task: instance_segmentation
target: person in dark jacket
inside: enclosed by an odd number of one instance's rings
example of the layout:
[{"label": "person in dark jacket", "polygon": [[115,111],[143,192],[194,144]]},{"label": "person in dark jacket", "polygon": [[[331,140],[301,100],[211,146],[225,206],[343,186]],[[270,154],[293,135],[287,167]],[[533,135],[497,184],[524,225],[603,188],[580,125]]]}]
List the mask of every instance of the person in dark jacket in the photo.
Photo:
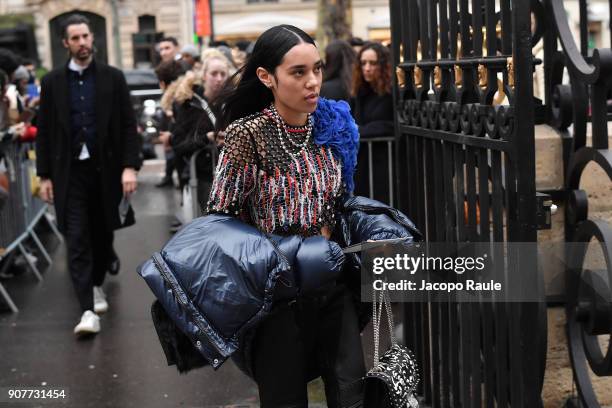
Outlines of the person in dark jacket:
[{"label": "person in dark jacket", "polygon": [[63,43],[71,55],[67,64],[52,71],[42,79],[40,108],[38,119],[38,135],[36,140],[37,172],[41,180],[41,199],[54,203],[59,227],[66,239],[69,270],[83,314],[81,320],[74,330],[76,334],[100,332],[99,314],[106,311],[108,307],[101,285],[113,259],[113,231],[134,222],[133,213],[124,198],[136,191],[139,162],[139,145],[134,114],[126,81],[121,71],[97,61],[93,54],[93,35],[89,21],[86,17],[76,14],[65,19],[63,30]]},{"label": "person in dark jacket", "polygon": [[161,99],[160,104],[163,111],[163,115],[160,122],[159,131],[159,142],[164,145],[166,163],[164,176],[160,182],[156,184],[156,187],[169,187],[173,186],[172,174],[175,172],[175,161],[174,152],[170,144],[170,140],[175,122],[172,108],[174,93],[178,84],[177,80],[185,74],[186,70],[184,64],[174,58],[168,60],[164,60],[155,68],[155,72],[158,78],[160,87],[164,92]]},{"label": "person in dark jacket", "polygon": [[[268,234],[293,235],[304,237],[320,236],[330,239],[336,227],[335,212],[344,194],[350,194],[358,141],[358,135],[347,104],[319,98],[323,63],[312,38],[299,28],[287,24],[268,29],[259,37],[245,66],[238,71],[239,80],[235,88],[221,102],[220,128],[228,125],[207,208],[209,213],[232,214]],[[308,406],[307,383],[318,376],[323,377],[328,408],[358,407],[362,399],[362,381],[365,371],[356,306],[345,284],[339,280],[301,295],[296,300],[275,302],[265,320],[258,325],[249,346],[252,359],[245,363],[250,366],[259,389],[260,403],[263,408]],[[227,305],[231,306],[231,297],[227,297]]]},{"label": "person in dark jacket", "polygon": [[[365,44],[359,52],[353,75],[352,97],[352,111],[359,128],[360,138],[362,142],[359,153],[357,172],[355,178],[356,185],[354,194],[366,196],[389,204],[389,187],[388,164],[391,159],[388,155],[386,142],[372,142],[373,166],[370,170],[369,162],[368,145],[364,143],[374,138],[394,135],[393,117],[394,118],[393,100],[391,92],[392,79],[391,58],[388,48],[379,43],[371,42]],[[369,182],[369,171],[373,171],[373,186]],[[374,192],[373,197],[370,193],[370,186]]]},{"label": "person in dark jacket", "polygon": [[343,100],[349,102],[351,93],[353,67],[356,59],[355,53],[348,42],[344,40],[334,40],[325,48],[325,66],[320,95],[325,98],[337,100]]},{"label": "person in dark jacket", "polygon": [[190,175],[189,165],[192,155],[202,148],[209,148],[198,154],[196,162],[196,174],[199,181],[198,202],[203,203],[208,196],[207,185],[209,189],[212,180],[214,163],[210,148],[219,136],[215,129],[217,112],[215,112],[214,103],[229,76],[231,64],[222,53],[213,49],[208,51],[202,65],[202,70],[197,72],[187,72],[178,85],[174,95],[174,110],[175,124],[170,142],[176,157],[176,166],[179,173],[180,185],[182,189],[188,182]]}]

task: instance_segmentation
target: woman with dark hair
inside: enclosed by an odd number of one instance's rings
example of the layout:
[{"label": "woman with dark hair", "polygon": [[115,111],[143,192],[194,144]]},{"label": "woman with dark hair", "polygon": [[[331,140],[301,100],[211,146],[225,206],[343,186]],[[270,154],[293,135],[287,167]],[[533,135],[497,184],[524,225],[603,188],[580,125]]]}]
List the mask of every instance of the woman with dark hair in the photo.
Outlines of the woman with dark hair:
[{"label": "woman with dark hair", "polygon": [[323,83],[321,89],[321,96],[329,99],[349,101],[351,92],[353,67],[356,59],[355,53],[349,43],[343,40],[334,40],[325,48],[325,68],[323,76]]},{"label": "woman with dark hair", "polygon": [[[236,86],[221,100],[220,126],[226,128],[225,145],[220,156],[207,208],[208,213],[232,214],[267,234],[307,237],[321,235],[330,240],[336,223],[336,213],[343,195],[353,190],[352,180],[358,144],[358,135],[347,104],[319,98],[323,63],[312,38],[302,30],[290,25],[281,25],[269,29],[260,36],[248,61],[236,74],[239,79]],[[344,283],[339,281],[308,291],[289,301],[274,301],[269,315],[257,327],[249,343],[247,361],[238,361],[239,365],[253,376],[258,386],[261,407],[307,407],[307,383],[320,375],[323,379],[328,407],[361,407],[362,395],[362,378],[365,373],[356,305]]]},{"label": "woman with dark hair", "polygon": [[353,114],[358,125],[361,137],[387,136],[393,134],[393,101],[391,93],[392,80],[391,75],[391,57],[388,48],[379,43],[371,42],[364,45],[357,57],[357,64],[354,69],[352,89],[353,103]]},{"label": "woman with dark hair", "polygon": [[[386,136],[392,136],[394,132],[393,122],[394,114],[391,90],[392,81],[391,56],[388,48],[379,43],[369,42],[362,47],[357,58],[357,63],[354,68],[352,94],[353,98],[351,104],[353,115],[359,127],[360,139],[365,140],[372,138]],[[355,177],[356,186],[355,193],[359,195],[370,196],[370,186],[374,194],[373,198],[389,204],[389,180],[387,172],[387,164],[389,160],[386,143],[372,143],[373,162],[377,165],[369,169],[369,154],[365,144],[359,152],[357,173]],[[374,180],[373,187],[369,185],[368,170],[374,171]]]}]

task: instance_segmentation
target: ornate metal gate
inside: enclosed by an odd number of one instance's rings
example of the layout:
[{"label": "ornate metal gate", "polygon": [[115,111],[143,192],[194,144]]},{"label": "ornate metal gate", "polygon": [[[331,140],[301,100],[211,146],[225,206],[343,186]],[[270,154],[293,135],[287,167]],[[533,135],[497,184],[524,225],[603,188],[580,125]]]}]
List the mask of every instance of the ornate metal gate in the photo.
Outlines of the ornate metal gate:
[{"label": "ornate metal gate", "polygon": [[[588,1],[578,0],[580,48],[576,44],[569,26],[564,1],[547,0],[534,3],[534,9],[540,10],[539,15],[547,17],[545,41],[546,100],[550,101],[547,111],[548,123],[556,129],[564,142],[565,197],[565,241],[573,244],[567,252],[566,289],[565,299],[566,307],[568,346],[578,397],[569,399],[567,406],[597,408],[600,404],[592,382],[592,378],[612,375],[612,340],[607,339],[607,350],[602,350],[597,337],[612,333],[612,294],[610,290],[612,279],[612,230],[607,222],[589,213],[589,199],[586,192],[580,188],[581,179],[587,165],[591,162],[604,171],[612,181],[612,153],[609,148],[608,122],[611,118],[612,50],[608,48],[589,50],[588,41]],[[601,243],[605,262],[605,269],[598,271],[586,269],[583,265],[588,244],[593,238]],[[592,141],[589,147],[587,140],[589,122],[591,130]],[[568,71],[569,84],[564,83],[564,70]],[[612,10],[612,2],[608,2],[608,16]],[[608,189],[609,185],[600,187]]]},{"label": "ornate metal gate", "polygon": [[[430,242],[506,242],[508,254],[495,253],[495,262],[506,264],[509,280],[518,269],[528,285],[541,285],[536,252],[514,253],[512,242],[537,242],[537,213],[535,181],[534,108],[532,77],[533,66],[530,0],[391,0],[392,43],[397,73],[395,92],[397,125],[396,134],[399,207],[411,216]],[[544,303],[456,303],[450,296],[447,303],[407,303],[405,309],[404,327],[406,343],[416,351],[423,373],[420,393],[424,405],[436,407],[539,407],[543,380],[546,349],[546,313]]]}]

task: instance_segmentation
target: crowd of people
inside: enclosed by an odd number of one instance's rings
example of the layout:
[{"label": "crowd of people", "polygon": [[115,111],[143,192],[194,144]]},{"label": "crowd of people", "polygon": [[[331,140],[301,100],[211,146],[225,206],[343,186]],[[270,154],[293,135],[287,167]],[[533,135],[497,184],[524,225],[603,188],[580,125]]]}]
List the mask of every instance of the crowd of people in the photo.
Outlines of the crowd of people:
[{"label": "crowd of people", "polygon": [[[27,59],[21,58],[8,49],[0,48],[0,212],[8,201],[10,194],[18,194],[10,189],[10,177],[11,164],[6,156],[8,146],[33,141],[37,134],[37,115],[40,99],[38,83],[33,62]],[[7,268],[8,259],[0,259],[0,279],[13,277],[14,273]],[[37,260],[28,247],[25,254],[18,256],[12,262],[16,264],[26,264],[26,255],[30,261]]]},{"label": "crowd of people", "polygon": [[0,155],[2,151],[2,144],[13,140],[30,141],[34,139],[37,131],[36,124],[36,115],[40,101],[37,81],[33,61],[21,58],[9,50],[0,48],[0,92],[1,97],[0,106]]},{"label": "crowd of people", "polygon": [[[155,69],[163,93],[161,104],[164,113],[159,140],[164,146],[166,162],[165,174],[157,186],[162,187],[174,186],[172,175],[175,169],[178,175],[178,189],[186,188],[190,175],[189,163],[192,155],[199,151],[196,162],[196,176],[199,181],[197,195],[199,203],[204,203],[207,199],[214,168],[214,146],[222,146],[224,132],[217,129],[216,118],[218,114],[217,97],[228,88],[227,81],[236,82],[245,63],[252,52],[254,42],[240,41],[232,48],[225,42],[213,42],[200,54],[196,46],[188,44],[181,47],[175,37],[164,37],[158,44],[161,62]],[[342,100],[349,103],[362,139],[393,135],[393,101],[391,93],[391,61],[389,49],[381,43],[364,41],[358,38],[350,40],[333,40],[324,50],[323,80],[319,96],[334,100]],[[362,149],[359,155],[356,183],[356,194],[369,195],[367,151]],[[388,182],[376,182],[374,188],[376,198],[384,200],[388,195]],[[385,145],[374,148],[375,162],[384,164],[388,159]],[[181,225],[181,220],[177,219],[170,228],[174,233]],[[375,173],[376,179],[383,179],[386,175],[381,172]]]},{"label": "crowd of people", "polygon": [[[230,76],[236,71],[229,47],[209,47],[200,56],[195,47],[190,45],[184,46],[180,53],[176,39],[169,37],[161,40],[159,44],[161,62],[155,69],[161,88],[164,92],[160,104],[163,111],[163,116],[159,141],[164,145],[166,154],[166,174],[157,186],[161,187],[173,185],[172,174],[175,169],[178,175],[179,190],[186,189],[190,176],[190,162],[192,155],[201,150],[197,157],[195,169],[199,180],[197,193],[199,203],[205,201],[213,172],[215,152],[209,147],[223,144],[223,132],[216,130],[216,113],[215,102]],[[171,229],[176,231],[181,222],[177,220]]]}]

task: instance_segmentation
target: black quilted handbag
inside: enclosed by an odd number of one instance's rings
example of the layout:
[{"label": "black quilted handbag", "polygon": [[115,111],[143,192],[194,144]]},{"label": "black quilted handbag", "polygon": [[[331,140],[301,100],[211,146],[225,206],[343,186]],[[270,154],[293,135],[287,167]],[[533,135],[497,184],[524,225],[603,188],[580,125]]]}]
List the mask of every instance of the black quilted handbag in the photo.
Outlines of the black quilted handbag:
[{"label": "black quilted handbag", "polygon": [[[374,347],[374,367],[365,375],[364,392],[364,408],[417,408],[419,404],[415,396],[415,392],[419,379],[418,369],[414,355],[407,347],[397,343],[394,333],[393,317],[388,293],[384,291],[374,291],[373,312]],[[391,346],[379,359],[380,321],[382,316],[383,304],[388,318]]]}]

